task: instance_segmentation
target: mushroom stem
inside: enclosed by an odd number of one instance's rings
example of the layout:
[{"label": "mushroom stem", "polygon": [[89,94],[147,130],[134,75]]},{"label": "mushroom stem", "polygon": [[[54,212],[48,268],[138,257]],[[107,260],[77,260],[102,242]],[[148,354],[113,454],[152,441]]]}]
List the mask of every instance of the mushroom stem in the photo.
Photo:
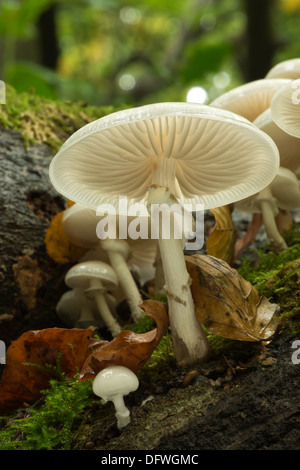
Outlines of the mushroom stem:
[{"label": "mushroom stem", "polygon": [[95,324],[95,321],[92,309],[91,310],[90,306],[85,303],[82,306],[80,316],[76,322],[75,324],[75,328],[86,328]]},{"label": "mushroom stem", "polygon": [[279,214],[275,217],[276,225],[278,228],[279,233],[281,234],[288,230],[292,227],[293,223],[293,219],[290,211],[281,209],[279,209]]},{"label": "mushroom stem", "polygon": [[154,264],[155,270],[154,288],[154,292],[155,296],[164,293],[164,287],[165,281],[163,269],[162,262],[160,254],[159,247],[158,247]]},{"label": "mushroom stem", "polygon": [[126,297],[134,322],[140,321],[145,315],[144,311],[138,306],[143,302],[142,297],[134,280],[126,261],[125,252],[129,251],[129,248],[125,240],[114,240],[106,239],[101,241],[101,245],[103,249],[107,251],[111,266],[115,269],[122,289]]},{"label": "mushroom stem", "polygon": [[261,207],[262,216],[267,235],[270,243],[273,249],[277,252],[287,249],[287,246],[285,241],[279,232],[276,223],[275,216],[273,211],[272,204],[270,201],[264,199],[259,201],[260,209]]},{"label": "mushroom stem", "polygon": [[[175,238],[174,233],[175,229],[171,231],[169,239],[164,239],[162,235],[163,228],[161,222],[159,225],[159,237],[158,241],[165,279],[165,290],[168,301],[169,316],[172,338],[174,352],[177,362],[180,367],[187,367],[206,359],[209,351],[209,347],[206,336],[200,324],[196,318],[194,304],[191,292],[190,285],[191,281],[186,266],[183,249],[182,238]],[[176,200],[173,194],[164,187],[158,187],[154,185],[149,188],[149,204],[148,209],[150,214],[151,203],[167,204],[171,207]],[[170,213],[171,226],[174,219],[174,212]]]},{"label": "mushroom stem", "polygon": [[101,280],[92,280],[90,288],[85,290],[85,294],[88,296],[92,296],[98,308],[100,316],[105,324],[114,338],[118,333],[119,334],[122,329],[117,321],[112,314],[108,306],[105,296],[106,291],[102,285]]},{"label": "mushroom stem", "polygon": [[126,406],[124,402],[123,395],[119,394],[112,397],[111,400],[113,402],[116,411],[115,416],[117,419],[117,425],[118,429],[120,429],[128,425],[130,421],[130,412],[128,408]]},{"label": "mushroom stem", "polygon": [[114,337],[121,332],[122,328],[121,327],[111,313],[108,307],[104,294],[99,291],[95,291],[94,296],[94,298],[102,318],[108,329],[111,333],[113,337]]}]

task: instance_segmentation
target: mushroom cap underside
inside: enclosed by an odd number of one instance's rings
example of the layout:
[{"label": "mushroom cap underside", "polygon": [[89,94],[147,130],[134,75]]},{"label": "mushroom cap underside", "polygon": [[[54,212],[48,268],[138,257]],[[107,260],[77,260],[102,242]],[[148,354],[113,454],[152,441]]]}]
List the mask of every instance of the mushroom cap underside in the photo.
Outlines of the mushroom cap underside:
[{"label": "mushroom cap underside", "polygon": [[289,134],[279,127],[274,121],[272,115],[271,108],[269,108],[261,114],[253,123],[255,125],[264,132],[268,134],[272,139],[275,143],[279,151],[280,157],[280,166],[287,168],[294,172],[299,178],[300,174],[300,137],[293,136]]},{"label": "mushroom cap underside", "polygon": [[271,110],[273,119],[277,125],[289,134],[300,139],[300,78],[289,82],[278,90],[274,95],[271,101]]},{"label": "mushroom cap underside", "polygon": [[210,105],[219,108],[225,109],[240,115],[252,122],[264,111],[269,107],[273,94],[282,86],[289,82],[289,79],[277,78],[279,79],[261,79],[246,83],[235,88],[221,95],[211,102]]},{"label": "mushroom cap underside", "polygon": [[175,163],[175,184],[177,201],[193,210],[209,209],[231,203],[258,192],[273,179],[279,166],[279,157],[278,150],[272,139],[247,120],[228,111],[208,106],[184,103],[162,103],[118,112],[100,119],[85,126],[67,140],[50,164],[50,178],[57,191],[72,200],[96,210],[99,206],[108,204],[119,210],[120,196],[128,198],[128,211],[133,205],[139,204],[141,215],[147,215],[147,198],[153,170],[157,164],[158,159],[172,159]]},{"label": "mushroom cap underside", "polygon": [[293,172],[286,168],[280,167],[276,176],[268,187],[267,196],[263,195],[259,193],[243,200],[240,201],[234,206],[239,210],[250,213],[259,213],[262,212],[258,201],[265,199],[269,200],[269,201],[275,214],[280,209],[289,211],[300,207],[300,192],[299,183],[297,177]]}]

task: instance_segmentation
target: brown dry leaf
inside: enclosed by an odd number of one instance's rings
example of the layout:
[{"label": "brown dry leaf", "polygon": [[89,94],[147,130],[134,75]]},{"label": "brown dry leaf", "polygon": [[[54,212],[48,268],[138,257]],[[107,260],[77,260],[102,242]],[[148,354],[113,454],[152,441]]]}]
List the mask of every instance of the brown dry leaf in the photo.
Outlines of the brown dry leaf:
[{"label": "brown dry leaf", "polygon": [[208,331],[216,335],[228,338],[245,341],[266,341],[271,340],[278,326],[277,314],[279,310],[278,305],[270,303],[266,298],[261,296],[255,288],[224,261],[211,256],[201,255],[185,256],[187,268],[192,280],[191,289],[195,305],[195,309],[198,320],[206,327]]},{"label": "brown dry leaf", "polygon": [[[55,215],[52,220],[46,232],[45,241],[47,252],[52,259],[58,263],[61,264],[76,262],[80,259],[87,250],[86,248],[79,247],[72,243],[66,235],[63,230],[61,221],[64,213],[64,210]],[[70,200],[67,207],[69,207],[73,204]]]},{"label": "brown dry leaf", "polygon": [[231,214],[232,210],[231,206],[227,206],[217,207],[219,208],[210,209],[210,211],[213,215],[215,217],[216,223],[211,232],[206,242],[206,248],[208,255],[210,255],[224,260],[230,264],[233,260],[234,254],[235,236],[234,223],[233,225]]},{"label": "brown dry leaf", "polygon": [[154,320],[156,324],[156,328],[143,334],[138,334],[128,330],[121,331],[111,342],[92,340],[90,344],[89,353],[80,373],[80,380],[92,379],[96,376],[98,372],[110,365],[121,365],[130,369],[135,373],[142,368],[151,355],[158,344],[167,331],[169,324],[168,316],[165,304],[156,300],[146,300],[140,306],[150,318]]},{"label": "brown dry leaf", "polygon": [[[0,412],[3,414],[11,411],[22,405],[25,402],[30,403],[37,400],[41,396],[40,392],[48,387],[49,380],[55,376],[46,370],[44,365],[56,366],[58,359],[62,370],[66,376],[72,377],[80,370],[86,357],[90,338],[93,332],[93,329],[76,329],[50,328],[45,330],[29,331],[23,334],[8,347],[6,358],[6,364],[0,385]],[[31,365],[27,365],[24,363],[37,364],[40,366]]]}]

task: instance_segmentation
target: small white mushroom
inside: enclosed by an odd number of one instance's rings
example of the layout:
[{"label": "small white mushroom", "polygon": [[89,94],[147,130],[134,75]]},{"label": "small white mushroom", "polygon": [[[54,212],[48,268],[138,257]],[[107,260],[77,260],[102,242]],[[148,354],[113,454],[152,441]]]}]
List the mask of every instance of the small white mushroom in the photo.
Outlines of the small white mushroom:
[{"label": "small white mushroom", "polygon": [[56,311],[58,316],[65,325],[71,328],[87,328],[90,326],[95,326],[99,327],[103,326],[103,322],[97,313],[97,308],[94,301],[86,297],[83,291],[77,288],[66,292],[62,295],[56,307]]},{"label": "small white mushroom", "polygon": [[118,429],[121,429],[129,424],[130,420],[130,412],[124,402],[124,396],[125,396],[132,392],[138,389],[139,383],[138,379],[134,372],[124,366],[112,365],[102,370],[98,373],[93,381],[92,389],[95,394],[103,399],[104,403],[108,401],[112,401],[115,407]]},{"label": "small white mushroom", "polygon": [[112,267],[105,263],[100,261],[87,261],[75,265],[68,271],[65,277],[65,283],[72,288],[82,289],[88,297],[90,297],[94,299],[97,305],[99,314],[103,320],[106,326],[113,336],[116,336],[122,329],[116,319],[112,314],[110,310],[105,296],[108,291],[115,289],[118,284],[117,276]]}]

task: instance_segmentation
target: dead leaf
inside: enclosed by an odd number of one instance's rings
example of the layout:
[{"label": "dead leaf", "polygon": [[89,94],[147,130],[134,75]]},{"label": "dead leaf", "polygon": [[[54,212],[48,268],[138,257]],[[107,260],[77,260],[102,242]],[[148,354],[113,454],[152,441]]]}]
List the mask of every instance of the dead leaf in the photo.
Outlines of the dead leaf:
[{"label": "dead leaf", "polygon": [[219,208],[210,209],[210,211],[213,215],[215,217],[216,223],[211,232],[206,242],[206,246],[207,254],[224,260],[230,264],[233,260],[234,254],[235,236],[235,232],[234,225],[232,219],[231,213],[232,211],[231,206],[227,206],[217,207]]},{"label": "dead leaf", "polygon": [[[93,329],[74,329],[50,328],[45,330],[29,331],[23,334],[8,347],[6,358],[6,364],[0,385],[0,412],[4,414],[20,406],[25,402],[30,403],[37,400],[41,396],[40,392],[48,387],[50,379],[55,376],[43,369],[45,365],[56,366],[58,358],[60,366],[65,375],[71,377],[75,375],[81,368],[86,356],[90,338],[93,332]],[[41,366],[27,365],[24,363],[37,364]]]},{"label": "dead leaf", "polygon": [[143,302],[140,306],[150,318],[154,320],[156,324],[156,328],[143,334],[138,334],[128,330],[121,331],[111,342],[107,342],[92,340],[90,346],[89,353],[80,373],[80,380],[92,379],[96,376],[98,372],[110,365],[122,365],[130,369],[135,373],[142,368],[150,357],[162,338],[166,334],[169,323],[165,304],[159,301],[150,299]]},{"label": "dead leaf", "polygon": [[191,289],[195,305],[195,310],[199,322],[205,326],[209,332],[222,337],[245,341],[266,341],[271,339],[277,329],[278,323],[277,315],[279,308],[277,304],[270,303],[265,297],[261,296],[255,288],[224,261],[211,256],[201,255],[185,256],[187,268],[192,280]]}]

